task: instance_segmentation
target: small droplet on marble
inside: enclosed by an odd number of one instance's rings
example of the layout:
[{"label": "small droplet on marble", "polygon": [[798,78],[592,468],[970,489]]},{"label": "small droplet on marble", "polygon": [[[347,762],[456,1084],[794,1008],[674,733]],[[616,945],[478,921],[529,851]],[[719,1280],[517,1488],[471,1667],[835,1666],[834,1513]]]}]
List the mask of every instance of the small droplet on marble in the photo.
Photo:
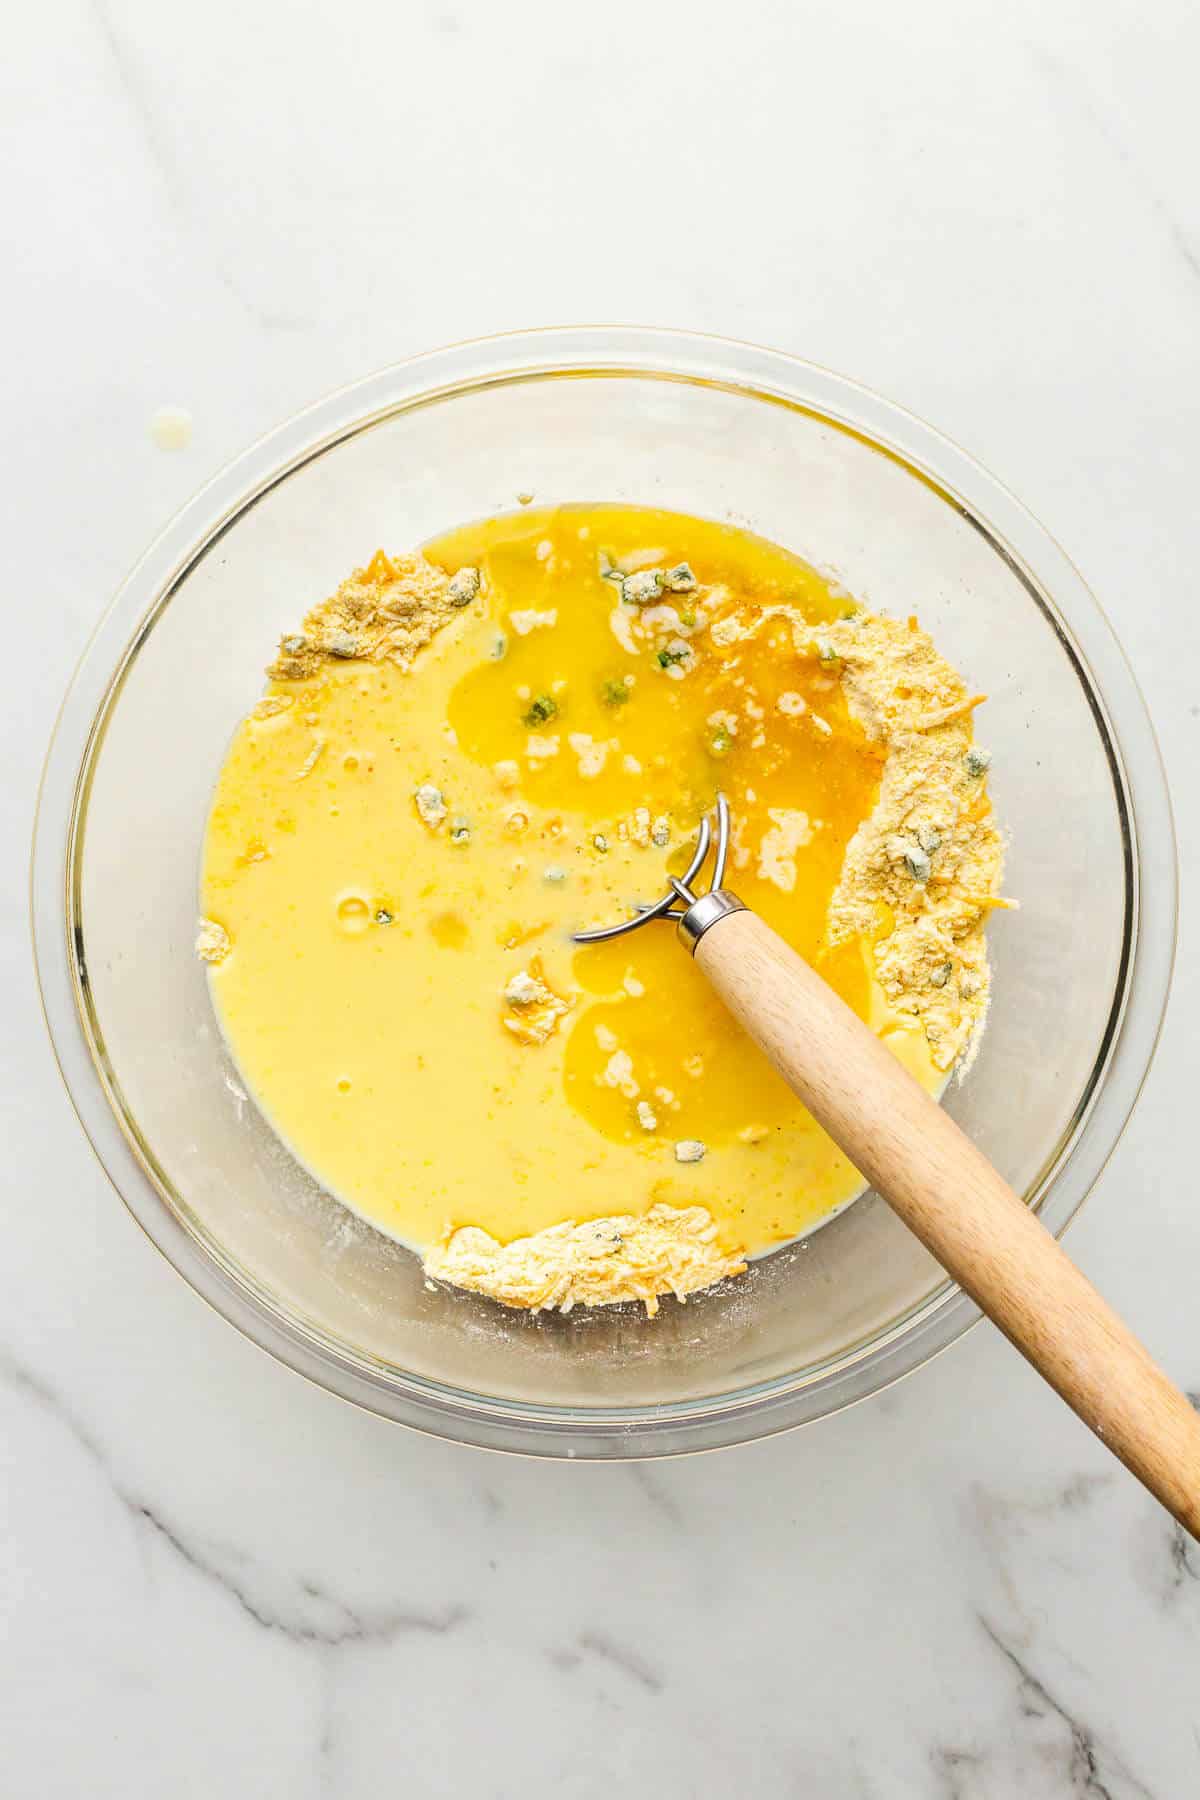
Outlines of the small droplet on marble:
[{"label": "small droplet on marble", "polygon": [[193,425],[192,415],[187,409],[177,406],[162,406],[152,415],[149,428],[151,438],[157,447],[166,451],[182,450],[190,445]]}]

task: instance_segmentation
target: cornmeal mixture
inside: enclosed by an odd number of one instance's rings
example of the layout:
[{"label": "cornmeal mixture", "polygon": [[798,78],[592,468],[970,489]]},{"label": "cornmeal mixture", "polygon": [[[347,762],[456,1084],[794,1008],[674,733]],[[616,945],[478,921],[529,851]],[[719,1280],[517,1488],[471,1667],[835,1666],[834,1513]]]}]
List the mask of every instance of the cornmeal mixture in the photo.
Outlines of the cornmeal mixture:
[{"label": "cornmeal mixture", "polygon": [[989,980],[983,929],[997,895],[1003,853],[987,792],[987,754],[973,744],[974,695],[916,623],[869,614],[786,551],[727,526],[637,507],[569,506],[468,525],[413,554],[378,554],[281,640],[264,695],[237,731],[217,785],[205,840],[199,949],[228,1045],[266,1117],[314,1176],[342,1201],[420,1254],[430,1276],[530,1309],[687,1296],[800,1234],[861,1191],[862,1180],[727,1015],[666,924],[605,945],[573,946],[572,930],[621,917],[685,866],[699,818],[722,791],[736,827],[727,883],[811,961],[932,1092],[971,1057],[987,1012]]}]

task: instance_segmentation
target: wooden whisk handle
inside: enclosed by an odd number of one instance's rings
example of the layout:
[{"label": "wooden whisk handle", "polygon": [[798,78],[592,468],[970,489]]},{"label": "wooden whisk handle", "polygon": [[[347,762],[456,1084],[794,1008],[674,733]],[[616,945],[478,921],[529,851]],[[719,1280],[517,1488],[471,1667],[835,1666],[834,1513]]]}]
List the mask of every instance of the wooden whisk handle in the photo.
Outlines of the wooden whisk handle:
[{"label": "wooden whisk handle", "polygon": [[695,960],[729,1009],[832,1138],[939,1262],[1083,1420],[1194,1537],[1200,1538],[1200,1417],[1029,1209],[953,1121],[822,979],[757,916],[743,909],[719,916],[695,946]]}]

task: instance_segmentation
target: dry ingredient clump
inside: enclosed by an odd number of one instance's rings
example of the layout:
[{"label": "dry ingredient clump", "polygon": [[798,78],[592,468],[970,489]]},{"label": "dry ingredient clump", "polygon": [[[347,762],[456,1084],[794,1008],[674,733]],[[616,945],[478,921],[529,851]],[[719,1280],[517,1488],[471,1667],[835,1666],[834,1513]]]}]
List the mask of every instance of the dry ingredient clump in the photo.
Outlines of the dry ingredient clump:
[{"label": "dry ingredient clump", "polygon": [[984,931],[991,908],[1012,903],[998,899],[1004,847],[982,779],[991,759],[973,744],[972,715],[984,696],[973,694],[917,624],[863,613],[828,627],[823,645],[838,659],[843,690],[851,711],[887,752],[876,806],[851,839],[830,908],[826,939],[831,948],[858,935],[873,943],[876,976],[892,1008],[922,1026],[937,1068],[969,1067],[986,1019],[991,984]]},{"label": "dry ingredient clump", "polygon": [[556,1029],[561,1018],[569,1012],[571,1003],[554,992],[545,981],[540,959],[534,958],[527,969],[519,971],[510,978],[503,992],[502,1025],[519,1041],[527,1045],[540,1045],[546,1042]]},{"label": "dry ingredient clump", "polygon": [[225,928],[215,921],[203,917],[199,923],[199,929],[195,944],[195,951],[198,957],[207,964],[214,965],[221,963],[231,951],[231,940]]},{"label": "dry ingredient clump", "polygon": [[745,1258],[721,1245],[713,1216],[702,1206],[678,1209],[658,1202],[643,1216],[619,1215],[581,1223],[567,1221],[503,1245],[481,1228],[467,1225],[454,1230],[424,1257],[429,1276],[524,1309],[571,1311],[575,1306],[640,1301],[652,1317],[658,1310],[660,1295],[672,1292],[678,1300],[745,1271]]},{"label": "dry ingredient clump", "polygon": [[479,571],[470,567],[448,577],[419,554],[388,555],[379,550],[366,567],[356,571],[334,594],[307,612],[302,630],[282,637],[278,655],[266,672],[277,681],[304,680],[316,675],[326,659],[388,661],[408,670],[417,655],[449,620],[477,596],[480,586]]},{"label": "dry ingredient clump", "polygon": [[458,571],[450,579],[447,592],[450,603],[457,608],[461,608],[471,603],[480,593],[481,581],[479,570],[473,567],[465,567]]},{"label": "dry ingredient clump", "polygon": [[437,831],[447,818],[448,809],[440,789],[434,783],[424,782],[414,792],[413,799],[417,814],[423,824],[431,831]]}]

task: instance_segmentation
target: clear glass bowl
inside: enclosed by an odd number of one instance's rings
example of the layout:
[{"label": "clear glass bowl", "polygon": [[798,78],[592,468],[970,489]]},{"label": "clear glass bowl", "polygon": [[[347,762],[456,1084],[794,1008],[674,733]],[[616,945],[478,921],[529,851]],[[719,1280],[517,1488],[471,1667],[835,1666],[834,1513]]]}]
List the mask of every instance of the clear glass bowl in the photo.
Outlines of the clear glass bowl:
[{"label": "clear glass bowl", "polygon": [[457,346],[380,373],[320,403],[249,450],[185,508],[135,570],[101,623],[65,702],[45,772],[32,870],[35,945],[48,1023],[70,1096],[106,1170],[140,1225],[190,1284],[259,1345],[332,1391],[384,1415],[461,1441],[551,1455],[606,1457],[672,1453],[750,1439],[830,1412],[905,1374],[963,1332],[978,1313],[872,1194],[805,1241],[756,1263],[742,1280],[646,1319],[638,1308],[531,1317],[426,1285],[415,1259],[325,1199],[260,1118],[225,1054],[193,946],[200,833],[217,769],[275,637],[379,544],[403,547],[535,493],[538,502],[628,500],[736,521],[797,550],[873,608],[919,615],[945,653],[991,697],[978,726],[994,757],[992,791],[1011,840],[1006,887],[1022,907],[992,922],[995,1001],[981,1056],[946,1105],[1055,1232],[1071,1219],[1115,1144],[1150,1062],[1168,987],[1175,935],[1175,861],[1169,803],[1151,726],[1127,664],[1074,566],[1029,514],[963,452],[914,418],[847,380],[773,352],[713,339],[639,330],[582,328],[531,333]]}]

